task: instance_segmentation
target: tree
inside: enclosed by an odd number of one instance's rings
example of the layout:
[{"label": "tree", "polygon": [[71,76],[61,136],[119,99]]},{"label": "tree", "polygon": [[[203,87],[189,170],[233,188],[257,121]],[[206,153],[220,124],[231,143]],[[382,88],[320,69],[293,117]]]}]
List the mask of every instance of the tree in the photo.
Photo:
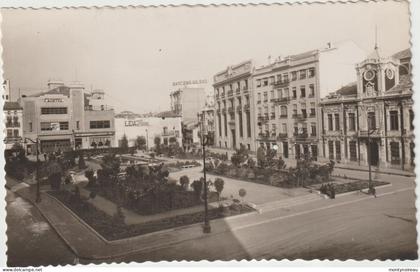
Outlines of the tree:
[{"label": "tree", "polygon": [[186,175],[184,175],[180,177],[180,183],[183,189],[186,190],[188,189],[189,183],[190,182],[188,176]]},{"label": "tree", "polygon": [[157,136],[154,138],[154,142],[156,153],[160,154],[161,150],[161,138]]},{"label": "tree", "polygon": [[80,154],[78,162],[78,168],[81,169],[85,169],[87,167],[85,161],[84,162],[84,158],[83,154]]},{"label": "tree", "polygon": [[246,192],[247,193],[245,189],[241,188],[239,191],[239,195],[241,198],[243,202],[243,198],[246,196]]},{"label": "tree", "polygon": [[140,150],[145,150],[146,148],[146,138],[143,136],[138,136],[136,140],[136,148]]},{"label": "tree", "polygon": [[216,178],[216,180],[214,182],[214,186],[218,194],[219,201],[220,201],[220,197],[222,190],[223,192],[224,186],[224,180],[220,178]]},{"label": "tree", "polygon": [[238,148],[235,153],[231,157],[231,161],[234,166],[238,167],[248,159],[248,151],[242,143],[239,150]]},{"label": "tree", "polygon": [[257,150],[257,160],[258,166],[262,168],[265,167],[266,163],[266,151],[264,145],[261,143],[259,148]]},{"label": "tree", "polygon": [[194,181],[191,185],[193,188],[195,194],[198,200],[200,198],[202,189],[203,189],[203,184],[202,180],[194,180]]},{"label": "tree", "polygon": [[121,145],[120,147],[124,150],[128,150],[128,141],[126,135],[124,134],[121,140]]},{"label": "tree", "polygon": [[275,163],[275,161],[276,151],[273,149],[268,149],[266,152],[266,157],[265,162],[266,160],[266,166],[273,167]]}]

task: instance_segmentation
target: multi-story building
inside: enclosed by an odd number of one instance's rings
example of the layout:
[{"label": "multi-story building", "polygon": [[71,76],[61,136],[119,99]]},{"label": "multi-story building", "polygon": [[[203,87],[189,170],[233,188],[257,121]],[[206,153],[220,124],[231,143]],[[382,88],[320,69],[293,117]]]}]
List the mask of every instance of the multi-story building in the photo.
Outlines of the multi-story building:
[{"label": "multi-story building", "polygon": [[204,87],[198,87],[200,86],[195,87],[187,85],[178,89],[170,94],[171,102],[171,110],[176,114],[182,117],[182,122],[190,122],[192,121],[197,122],[197,114],[204,108],[206,100],[206,95]]},{"label": "multi-story building", "polygon": [[255,140],[264,144],[267,148],[278,147],[277,154],[285,158],[299,158],[301,154],[309,155],[316,160],[319,155],[320,124],[321,116],[318,106],[320,99],[344,84],[355,80],[355,76],[351,69],[354,65],[365,57],[365,53],[352,42],[343,42],[335,45],[330,44],[325,48],[313,50],[299,54],[276,59],[274,62],[256,69],[252,75],[254,87],[252,91],[255,111],[256,136]]},{"label": "multi-story building", "polygon": [[215,118],[215,113],[214,102],[213,104],[211,99],[198,115],[198,119],[200,123],[200,125],[203,125],[203,128],[207,134],[207,138],[208,136],[210,140],[211,138],[211,144],[214,144],[215,127],[215,123],[214,116]]},{"label": "multi-story building", "polygon": [[[24,136],[33,140],[39,139],[41,152],[52,152],[60,150],[79,149],[110,147],[114,146],[115,131],[114,126],[114,110],[108,106],[104,104],[104,92],[100,90],[94,91],[90,93],[85,90],[83,85],[77,83],[66,86],[61,82],[48,82],[48,90],[37,94],[26,96],[24,94],[20,100],[23,107],[23,132]],[[28,142],[27,150],[30,154],[34,149],[31,143]]]},{"label": "multi-story building", "polygon": [[22,119],[22,108],[18,102],[9,101],[5,101],[3,109],[5,120],[6,134],[4,140],[6,150],[12,149],[13,145],[17,143],[22,144],[22,128],[23,124]]},{"label": "multi-story building", "polygon": [[154,139],[157,137],[161,138],[161,144],[167,144],[171,142],[169,138],[175,138],[177,142],[181,145],[182,141],[181,116],[178,115],[171,111],[158,113],[152,116],[143,116],[127,111],[122,112],[122,113],[115,115],[115,128],[116,132],[115,135],[118,146],[121,146],[121,141],[124,135],[127,137],[129,146],[135,146],[137,137],[141,136],[145,137],[147,149],[155,146]]},{"label": "multi-story building", "polygon": [[323,121],[322,146],[322,154],[324,158],[355,165],[368,165],[369,160],[371,165],[386,168],[413,169],[414,165],[414,143],[412,85],[410,77],[411,69],[410,61],[411,53],[409,49],[402,51],[387,58],[382,57],[376,47],[373,53],[356,66],[357,81],[337,90],[321,101]]},{"label": "multi-story building", "polygon": [[256,151],[255,133],[254,126],[254,108],[252,92],[252,74],[254,67],[253,62],[249,60],[236,65],[230,66],[226,69],[218,73],[214,76],[215,106],[215,137],[214,146],[227,149],[238,149],[242,144],[249,150]]}]

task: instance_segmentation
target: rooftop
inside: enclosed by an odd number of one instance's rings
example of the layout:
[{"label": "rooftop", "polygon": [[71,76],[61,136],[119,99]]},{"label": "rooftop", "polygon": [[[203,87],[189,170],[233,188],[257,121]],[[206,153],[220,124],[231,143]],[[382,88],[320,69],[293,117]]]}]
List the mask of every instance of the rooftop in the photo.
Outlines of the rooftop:
[{"label": "rooftop", "polygon": [[393,55],[392,56],[393,58],[401,60],[401,59],[410,58],[411,58],[412,55],[411,52],[410,48],[406,48],[408,49],[405,49],[396,53]]},{"label": "rooftop", "polygon": [[59,87],[46,91],[45,91],[31,95],[27,96],[30,97],[39,97],[44,95],[53,94],[60,94],[65,96],[70,97],[70,88],[66,86],[59,86]]},{"label": "rooftop", "polygon": [[170,118],[181,117],[180,115],[173,111],[165,111],[155,114],[155,117],[164,118]]}]

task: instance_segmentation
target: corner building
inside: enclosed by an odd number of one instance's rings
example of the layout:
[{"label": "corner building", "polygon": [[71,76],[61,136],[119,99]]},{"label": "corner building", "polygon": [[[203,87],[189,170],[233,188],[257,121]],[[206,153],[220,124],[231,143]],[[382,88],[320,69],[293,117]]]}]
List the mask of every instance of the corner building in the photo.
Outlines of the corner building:
[{"label": "corner building", "polygon": [[234,150],[239,148],[241,144],[251,151],[256,151],[255,133],[254,124],[255,119],[254,114],[254,108],[252,92],[252,74],[254,67],[252,61],[249,60],[236,65],[231,66],[215,75],[213,85],[215,93],[215,137],[214,146],[221,148]]},{"label": "corner building", "polygon": [[[49,82],[47,91],[28,96],[22,96],[21,101],[23,108],[23,131],[24,137],[34,140],[39,139],[41,152],[53,152],[60,149],[62,151],[74,149],[102,148],[115,146],[114,141],[115,136],[114,121],[114,110],[108,106],[104,104],[104,92],[100,90],[93,91],[89,94],[81,84],[74,84],[67,86],[60,82]],[[37,151],[32,143],[28,143],[27,148],[28,154]]]},{"label": "corner building", "polygon": [[414,170],[414,129],[413,124],[414,114],[413,109],[411,73],[411,51],[407,49],[397,53],[390,57],[382,57],[377,47],[373,52],[363,61],[356,66],[357,81],[337,90],[321,101],[323,121],[323,134],[322,138],[323,154],[325,159],[331,159],[342,163],[365,166],[369,164],[381,168],[393,168],[405,170]]}]

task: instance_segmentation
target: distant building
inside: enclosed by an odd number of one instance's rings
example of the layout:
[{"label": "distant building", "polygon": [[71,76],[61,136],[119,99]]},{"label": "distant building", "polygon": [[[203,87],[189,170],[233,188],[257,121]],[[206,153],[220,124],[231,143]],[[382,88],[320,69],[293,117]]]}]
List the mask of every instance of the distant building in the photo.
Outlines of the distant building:
[{"label": "distant building", "polygon": [[11,100],[10,93],[10,81],[8,80],[4,80],[3,85],[3,92],[2,97],[5,102]]},{"label": "distant building", "polygon": [[[33,140],[39,138],[41,152],[53,152],[59,150],[63,151],[73,149],[81,149],[111,147],[115,145],[114,140],[115,136],[114,121],[114,110],[110,107],[104,104],[104,92],[99,90],[94,91],[90,93],[85,90],[83,85],[78,83],[65,85],[61,82],[48,82],[48,90],[37,94],[26,96],[22,96],[20,100],[23,107],[23,132],[24,136]],[[27,148],[29,153],[34,150],[29,142]]]},{"label": "distant building", "polygon": [[182,134],[181,117],[173,112],[171,111],[163,112],[150,116],[142,117],[142,115],[137,114],[127,111],[122,112],[122,113],[115,115],[116,139],[118,146],[121,146],[121,141],[124,135],[126,136],[130,147],[136,145],[136,140],[140,135],[146,139],[146,144],[148,148],[152,148],[155,146],[154,141],[157,136],[161,139],[161,144],[168,144],[174,137],[181,147],[182,141]]},{"label": "distant building", "polygon": [[[382,57],[377,47],[371,54],[356,66],[357,81],[344,87],[340,88],[321,101],[323,126],[322,141],[322,154],[324,158],[355,165],[368,165],[368,158],[370,153],[370,164],[383,168],[414,169],[414,131],[413,122],[414,116],[412,95],[411,68],[411,53],[409,49],[400,52],[390,57]],[[370,145],[367,142],[370,137]]]},{"label": "distant building", "polygon": [[183,122],[188,122],[193,121],[197,122],[197,114],[204,108],[206,100],[206,95],[204,87],[199,87],[185,86],[175,91],[170,94],[171,102],[171,110],[182,117]]},{"label": "distant building", "polygon": [[12,149],[13,145],[19,143],[24,146],[22,137],[23,135],[23,127],[22,112],[22,108],[18,102],[5,101],[3,109],[5,120],[6,134],[4,140],[6,150]]}]

